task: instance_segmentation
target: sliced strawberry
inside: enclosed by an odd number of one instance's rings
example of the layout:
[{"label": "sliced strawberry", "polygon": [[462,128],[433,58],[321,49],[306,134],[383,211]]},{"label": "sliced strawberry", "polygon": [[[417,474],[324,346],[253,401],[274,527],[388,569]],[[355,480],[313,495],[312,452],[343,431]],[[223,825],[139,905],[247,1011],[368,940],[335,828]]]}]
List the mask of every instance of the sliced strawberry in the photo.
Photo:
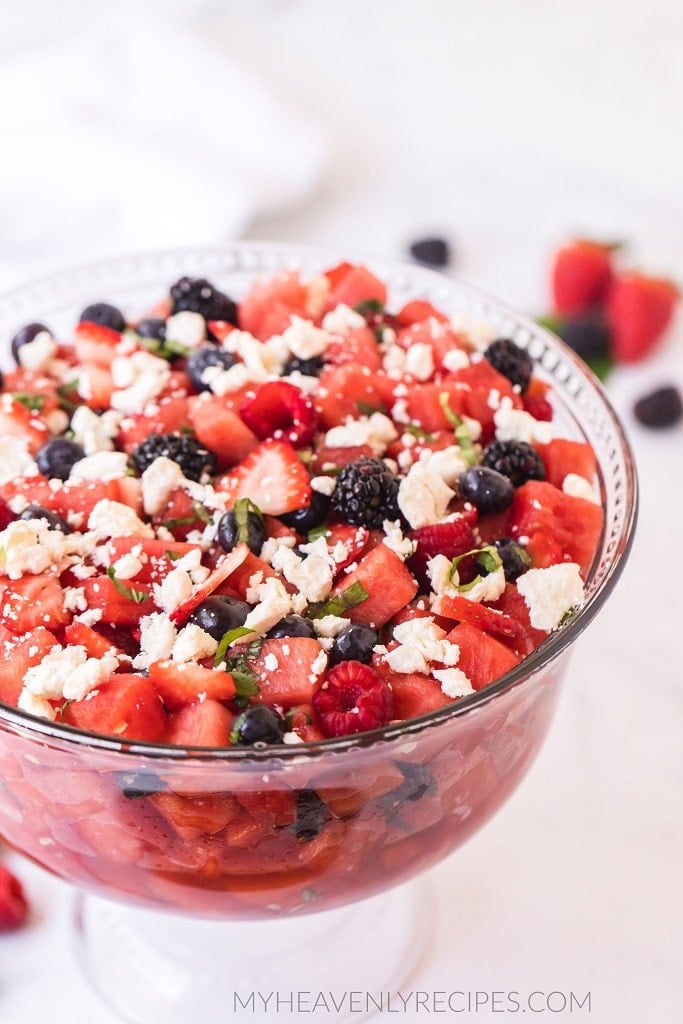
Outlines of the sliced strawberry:
[{"label": "sliced strawberry", "polygon": [[190,422],[194,428],[197,440],[216,454],[218,459],[218,469],[222,471],[231,467],[246,457],[258,445],[258,439],[234,409],[228,406],[224,398],[216,396],[207,400],[203,398],[190,404]]},{"label": "sliced strawberry", "polygon": [[0,864],[0,933],[16,929],[23,925],[28,915],[28,903],[22,886],[18,879],[5,867]]},{"label": "sliced strawberry", "polygon": [[623,362],[637,362],[645,358],[662,338],[673,317],[679,293],[677,287],[669,280],[654,278],[634,272],[619,277],[614,283],[607,299],[607,318],[612,336],[612,353],[617,360]]},{"label": "sliced strawberry", "polygon": [[172,613],[171,617],[176,625],[182,625],[197,606],[218,589],[242,564],[250,552],[245,544],[240,544],[218,561],[210,576],[201,584],[196,586],[191,596]]},{"label": "sliced strawberry", "polygon": [[6,503],[6,502],[0,499],[0,530],[6,529],[10,522],[13,522],[17,517]]},{"label": "sliced strawberry", "polygon": [[544,422],[551,422],[554,415],[554,411],[550,402],[544,397],[540,395],[531,395],[525,394],[522,399],[523,403],[523,409],[537,420]]},{"label": "sliced strawberry", "polygon": [[102,658],[106,653],[120,654],[119,649],[110,641],[82,622],[75,621],[66,626],[64,633],[65,644],[72,646],[81,646],[85,647],[89,657]]},{"label": "sliced strawberry", "polygon": [[254,395],[243,403],[239,410],[241,418],[250,430],[261,440],[272,438],[284,441],[296,448],[305,447],[313,438],[316,427],[317,417],[312,400],[296,386],[284,380],[266,382],[258,387]]},{"label": "sliced strawberry", "polygon": [[516,619],[499,611],[495,611],[479,603],[471,601],[462,595],[454,596],[443,596],[437,598],[432,607],[435,614],[451,620],[469,623],[491,635],[506,640],[516,641],[523,638],[526,632],[523,625]]},{"label": "sliced strawberry", "polygon": [[280,515],[307,506],[310,502],[311,492],[309,474],[292,447],[282,441],[270,439],[263,442],[229,473],[217,481],[216,488],[228,493],[230,506],[240,498],[250,498],[265,514]]},{"label": "sliced strawberry", "polygon": [[599,304],[605,299],[612,280],[613,272],[612,265],[613,247],[586,240],[576,240],[561,247],[555,254],[551,270],[551,287],[555,312],[563,314],[572,314],[579,313]]},{"label": "sliced strawberry", "polygon": [[210,320],[207,324],[208,330],[213,337],[218,341],[221,342],[225,340],[231,332],[235,330],[235,325],[227,321],[222,321]]},{"label": "sliced strawberry", "polygon": [[171,660],[160,660],[152,663],[149,667],[149,678],[169,710],[174,710],[197,701],[206,699],[219,700],[229,700],[236,695],[235,684],[229,672],[204,667],[194,663],[178,663]]},{"label": "sliced strawberry", "polygon": [[33,454],[49,440],[50,434],[47,426],[34,411],[28,409],[24,404],[5,395],[0,413],[0,436],[22,437],[26,439],[28,451]]},{"label": "sliced strawberry", "polygon": [[427,564],[436,554],[441,554],[451,559],[476,547],[473,530],[469,522],[464,517],[448,522],[422,527],[412,531],[407,536],[416,543],[415,553],[408,561],[409,567],[423,585],[428,584]]},{"label": "sliced strawberry", "polygon": [[345,736],[383,727],[392,719],[394,706],[393,695],[389,684],[367,665],[357,661],[348,660],[341,663],[330,670],[322,686],[313,696],[313,704],[322,732],[329,737]]},{"label": "sliced strawberry", "polygon": [[110,349],[121,341],[121,333],[109,327],[90,321],[81,321],[74,327],[74,336],[77,342],[80,340],[85,339],[108,345]]},{"label": "sliced strawberry", "polygon": [[114,389],[113,379],[109,367],[91,362],[83,362],[78,369],[78,396],[90,407],[95,410],[108,410],[111,406],[111,400]]},{"label": "sliced strawberry", "polygon": [[0,601],[3,611],[3,621],[7,628],[17,635],[23,634],[40,626],[46,626],[52,630],[58,630],[70,620],[71,614],[64,609],[64,591],[57,577],[51,574],[46,573],[32,576],[25,576],[17,580],[7,580],[1,577],[0,594]]}]

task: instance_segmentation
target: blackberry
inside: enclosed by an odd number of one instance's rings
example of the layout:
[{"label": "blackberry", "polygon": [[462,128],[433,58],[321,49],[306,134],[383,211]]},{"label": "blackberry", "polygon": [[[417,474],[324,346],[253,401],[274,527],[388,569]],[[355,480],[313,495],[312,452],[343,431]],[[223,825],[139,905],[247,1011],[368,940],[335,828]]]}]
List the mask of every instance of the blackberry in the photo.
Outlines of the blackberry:
[{"label": "blackberry", "polygon": [[200,481],[205,473],[214,474],[217,461],[214,453],[202,445],[192,436],[180,434],[150,434],[132,451],[132,458],[139,472],[143,473],[157,458],[164,456],[177,463],[188,480]]},{"label": "blackberry", "polygon": [[495,539],[494,544],[502,561],[506,582],[513,582],[531,567],[531,558],[524,548],[509,537]]},{"label": "blackberry", "polygon": [[167,784],[153,773],[141,772],[129,772],[121,771],[113,773],[113,777],[123,796],[129,799],[139,799],[167,790]]},{"label": "blackberry", "polygon": [[236,362],[235,357],[230,353],[211,344],[198,347],[187,359],[185,371],[195,391],[199,393],[210,390],[210,384],[203,379],[204,372],[211,367],[217,367],[221,370],[230,369]]},{"label": "blackberry", "polygon": [[451,255],[449,244],[444,238],[437,236],[428,236],[414,241],[409,247],[410,254],[414,260],[427,266],[440,269],[444,268],[450,263]]},{"label": "blackberry", "polygon": [[397,500],[399,482],[384,462],[379,458],[366,456],[359,458],[343,467],[339,475],[331,500],[332,508],[344,520],[353,525],[361,525],[373,529],[380,529],[385,519],[394,521],[401,518]]},{"label": "blackberry", "polygon": [[206,279],[183,276],[170,289],[173,314],[182,311],[190,311],[199,313],[207,320],[216,320],[225,321],[234,325],[238,325],[237,305],[231,298],[216,288]]},{"label": "blackberry", "polygon": [[20,363],[19,350],[23,345],[31,343],[39,334],[44,332],[51,333],[48,327],[41,323],[34,322],[26,325],[17,332],[11,342],[11,351],[15,361],[19,365]]},{"label": "blackberry", "polygon": [[475,466],[464,471],[459,478],[458,485],[462,497],[474,505],[482,515],[496,514],[505,510],[512,502],[514,495],[514,488],[509,478],[495,470],[484,466]]},{"label": "blackberry", "polygon": [[141,337],[147,339],[164,343],[166,335],[166,320],[156,317],[148,317],[139,321],[135,328],[136,333]]},{"label": "blackberry", "polygon": [[520,441],[493,441],[484,451],[481,461],[481,465],[495,470],[507,477],[516,489],[529,480],[545,480],[545,466],[539,454],[530,444]]},{"label": "blackberry", "polygon": [[683,404],[679,389],[672,385],[660,388],[644,396],[635,403],[634,414],[637,420],[645,426],[655,428],[663,428],[672,426],[679,422],[683,416]]},{"label": "blackberry", "polygon": [[519,388],[520,393],[524,393],[529,385],[533,370],[533,361],[527,352],[522,349],[511,339],[501,338],[492,342],[484,352],[484,356],[491,365],[514,385]]},{"label": "blackberry", "polygon": [[306,376],[318,377],[322,371],[324,364],[323,356],[315,356],[307,359],[295,357],[291,357],[285,364],[282,371],[282,376],[285,377],[296,372]]},{"label": "blackberry", "polygon": [[79,318],[79,322],[88,322],[106,327],[117,332],[122,332],[125,328],[125,318],[118,308],[106,302],[99,302],[88,306],[84,309]]}]

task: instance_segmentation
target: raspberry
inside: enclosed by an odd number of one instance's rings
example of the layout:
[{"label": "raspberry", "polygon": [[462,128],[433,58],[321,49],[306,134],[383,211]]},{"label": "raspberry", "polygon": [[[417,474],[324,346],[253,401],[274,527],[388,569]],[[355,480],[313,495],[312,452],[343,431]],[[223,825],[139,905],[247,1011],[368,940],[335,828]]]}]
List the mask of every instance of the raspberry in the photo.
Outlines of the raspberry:
[{"label": "raspberry", "polygon": [[427,564],[436,554],[442,554],[451,559],[475,548],[476,545],[471,525],[464,519],[457,519],[453,521],[419,528],[410,532],[408,537],[416,543],[416,550],[408,562],[409,567],[422,585],[428,584]]},{"label": "raspberry", "polygon": [[523,409],[539,421],[550,422],[553,418],[553,407],[547,399],[538,395],[529,395],[523,397]]},{"label": "raspberry", "polygon": [[261,441],[270,438],[284,441],[297,448],[305,447],[313,439],[317,423],[317,417],[313,403],[299,388],[283,380],[268,382],[260,386],[253,397],[247,400],[239,410],[242,420]]},{"label": "raspberry", "polygon": [[24,923],[28,914],[28,904],[21,883],[9,870],[0,865],[0,933],[18,928]]},{"label": "raspberry", "polygon": [[369,666],[357,661],[345,661],[336,666],[329,672],[325,681],[313,698],[313,706],[318,718],[321,730],[329,738],[355,734],[383,727],[392,719],[394,704],[393,695],[389,684],[378,676]]},{"label": "raspberry", "polygon": [[0,500],[0,530],[4,530],[16,517],[9,507],[4,501]]}]

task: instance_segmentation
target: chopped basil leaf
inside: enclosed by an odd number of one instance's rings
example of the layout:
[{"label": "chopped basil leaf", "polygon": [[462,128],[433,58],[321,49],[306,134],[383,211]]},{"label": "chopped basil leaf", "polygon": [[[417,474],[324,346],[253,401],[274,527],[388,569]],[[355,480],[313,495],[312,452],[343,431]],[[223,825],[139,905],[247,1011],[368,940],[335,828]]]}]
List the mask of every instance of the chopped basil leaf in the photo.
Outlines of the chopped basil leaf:
[{"label": "chopped basil leaf", "polygon": [[201,503],[195,501],[192,505],[192,514],[187,516],[169,519],[160,524],[171,531],[177,528],[185,526],[191,526],[201,522],[206,524],[214,522],[210,513]]},{"label": "chopped basil leaf", "polygon": [[62,409],[69,413],[73,413],[79,406],[79,402],[72,399],[74,398],[78,399],[78,379],[76,379],[56,387],[56,393],[59,399],[59,404]]},{"label": "chopped basil leaf", "polygon": [[386,405],[382,404],[378,406],[373,406],[363,401],[358,401],[356,404],[360,414],[369,416],[378,413],[386,414],[387,410]]},{"label": "chopped basil leaf", "polygon": [[348,610],[367,600],[370,596],[358,579],[347,588],[336,595],[323,602],[318,602],[310,605],[306,612],[307,618],[312,619],[322,618],[328,615],[341,616]]},{"label": "chopped basil leaf", "polygon": [[449,401],[449,396],[447,392],[441,392],[439,395],[439,403],[449,422],[453,426],[455,436],[462,453],[464,460],[471,466],[475,465],[477,461],[476,453],[472,441],[469,430],[464,420],[459,417],[450,406]]},{"label": "chopped basil leaf", "polygon": [[353,307],[355,312],[367,319],[370,316],[382,314],[385,310],[383,303],[377,299],[367,299],[358,303]]},{"label": "chopped basil leaf", "polygon": [[218,665],[225,660],[225,656],[228,649],[233,643],[245,636],[252,635],[255,631],[245,626],[240,626],[226,632],[222,637],[220,641],[214,657],[214,664]]},{"label": "chopped basil leaf", "polygon": [[170,550],[166,550],[165,553],[170,560],[174,562],[181,559],[184,556],[179,552]]},{"label": "chopped basil leaf", "polygon": [[240,498],[235,503],[233,509],[235,520],[237,539],[237,543],[242,543],[249,544],[249,512],[256,516],[260,523],[263,523],[263,516],[258,506],[248,498]]},{"label": "chopped basil leaf", "polygon": [[322,525],[309,530],[307,537],[310,544],[322,537],[326,537],[329,535],[329,531],[327,527]]},{"label": "chopped basil leaf", "polygon": [[148,592],[134,589],[126,585],[117,578],[114,566],[110,566],[107,570],[107,574],[119,594],[137,604],[143,604],[150,596]]},{"label": "chopped basil leaf", "polygon": [[235,684],[237,697],[244,698],[258,695],[259,689],[258,677],[254,671],[249,668],[247,672],[233,668],[228,665],[228,669]]},{"label": "chopped basil leaf", "polygon": [[183,357],[188,355],[191,350],[187,347],[176,341],[169,339],[162,341],[156,338],[142,337],[135,332],[131,332],[138,344],[145,349],[161,358],[166,359],[170,361],[177,357]]},{"label": "chopped basil leaf", "polygon": [[415,423],[409,423],[405,425],[404,430],[408,433],[419,439],[422,439],[428,442],[435,440],[435,435],[423,429],[422,427]]},{"label": "chopped basil leaf", "polygon": [[[449,581],[455,586],[459,593],[465,593],[471,589],[488,575],[501,567],[503,563],[497,548],[493,545],[488,545],[482,548],[470,550],[452,559],[449,574]],[[476,564],[484,572],[477,575],[468,583],[462,584],[458,583],[458,566],[462,560],[469,557],[474,557]]]},{"label": "chopped basil leaf", "polygon": [[250,642],[247,651],[247,658],[254,658],[258,657],[261,651],[263,644],[263,637],[258,637],[258,638]]},{"label": "chopped basil leaf", "polygon": [[34,411],[40,411],[44,407],[46,399],[46,395],[37,394],[33,394],[22,392],[11,393],[12,400],[18,402],[28,409]]},{"label": "chopped basil leaf", "polygon": [[208,524],[213,522],[213,517],[206,507],[199,502],[193,502],[193,509],[198,520]]}]

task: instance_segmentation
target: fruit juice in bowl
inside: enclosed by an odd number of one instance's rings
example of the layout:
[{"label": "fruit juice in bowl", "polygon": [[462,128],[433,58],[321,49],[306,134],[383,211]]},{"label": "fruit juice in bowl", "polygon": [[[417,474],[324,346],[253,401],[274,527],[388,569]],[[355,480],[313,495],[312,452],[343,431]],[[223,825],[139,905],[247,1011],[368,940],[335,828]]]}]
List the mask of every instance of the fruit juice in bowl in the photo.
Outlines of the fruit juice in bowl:
[{"label": "fruit juice in bowl", "polygon": [[[604,393],[578,360],[548,333],[457,281],[414,267],[339,261],[325,252],[245,242],[221,250],[182,251],[121,259],[59,276],[13,293],[0,303],[0,321],[15,356],[6,363],[2,412],[9,462],[0,484],[5,671],[0,688],[0,831],[17,849],[79,888],[78,935],[86,971],[104,996],[130,1020],[182,1020],[252,975],[266,946],[306,988],[312,948],[323,941],[330,954],[316,984],[334,982],[334,948],[352,955],[347,976],[375,988],[396,985],[417,956],[414,890],[401,886],[454,850],[491,816],[518,784],[547,734],[571,645],[608,596],[629,551],[637,489],[629,449]],[[143,957],[158,967],[158,985],[137,969]]]}]

